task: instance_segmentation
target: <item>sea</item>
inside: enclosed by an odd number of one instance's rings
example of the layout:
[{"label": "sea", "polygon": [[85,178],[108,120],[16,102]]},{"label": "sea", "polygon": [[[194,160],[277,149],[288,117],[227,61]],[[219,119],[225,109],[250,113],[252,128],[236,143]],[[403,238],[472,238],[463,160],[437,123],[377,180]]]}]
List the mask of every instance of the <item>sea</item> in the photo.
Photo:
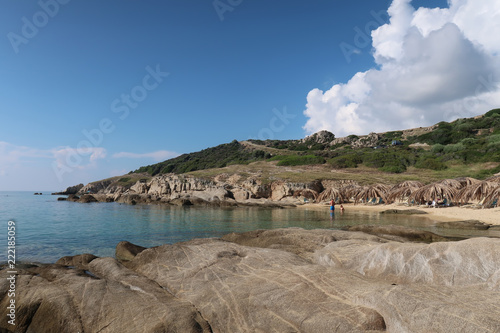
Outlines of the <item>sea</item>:
[{"label": "sea", "polygon": [[[227,233],[266,229],[297,227],[308,229],[340,229],[347,226],[363,224],[380,225],[396,224],[431,231],[441,235],[457,237],[499,236],[487,231],[480,231],[444,229],[433,226],[433,221],[421,216],[409,216],[387,215],[374,212],[363,212],[346,209],[344,213],[337,211],[332,215],[326,205],[324,210],[301,208],[286,208],[282,209],[250,207],[227,208],[181,207],[153,205],[131,205],[116,203],[77,203],[57,200],[58,196],[47,193],[36,195],[32,192],[0,192],[0,259],[0,263],[7,262],[8,247],[14,245],[17,262],[53,263],[62,257],[86,253],[90,253],[100,257],[114,256],[116,244],[124,240],[145,247],[150,247],[190,240],[196,238],[219,237]],[[8,236],[14,237],[15,243],[8,243]]]}]

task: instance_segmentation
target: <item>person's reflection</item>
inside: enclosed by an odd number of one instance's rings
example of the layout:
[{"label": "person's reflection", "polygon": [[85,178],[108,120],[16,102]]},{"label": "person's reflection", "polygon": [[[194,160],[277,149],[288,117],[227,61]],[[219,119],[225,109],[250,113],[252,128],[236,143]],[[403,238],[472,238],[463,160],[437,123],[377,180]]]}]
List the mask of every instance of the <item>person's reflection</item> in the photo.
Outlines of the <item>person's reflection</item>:
[{"label": "person's reflection", "polygon": [[330,213],[330,219],[333,223],[334,218],[335,220],[335,215],[333,211],[331,212]]}]

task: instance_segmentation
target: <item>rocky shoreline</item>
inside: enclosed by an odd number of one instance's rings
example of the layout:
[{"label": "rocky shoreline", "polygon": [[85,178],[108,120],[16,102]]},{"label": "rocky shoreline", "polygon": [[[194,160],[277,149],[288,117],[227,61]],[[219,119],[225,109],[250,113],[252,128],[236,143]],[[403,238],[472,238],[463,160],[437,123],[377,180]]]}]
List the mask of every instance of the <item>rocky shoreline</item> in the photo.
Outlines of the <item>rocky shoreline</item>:
[{"label": "rocky shoreline", "polygon": [[[282,181],[276,181],[264,185],[261,180],[251,179],[241,180],[221,175],[213,180],[208,180],[182,175],[166,174],[168,175],[159,175],[152,178],[139,180],[131,186],[124,186],[110,180],[91,183],[84,186],[82,184],[71,187],[62,192],[52,193],[56,195],[69,195],[57,199],[83,203],[100,202],[116,202],[130,204],[161,204],[183,206],[195,205],[200,206],[227,207],[246,206],[288,207],[302,204],[310,200],[314,200],[326,187],[325,181],[318,181],[306,183],[294,183]],[[326,181],[330,187],[332,181]]]},{"label": "rocky shoreline", "polygon": [[414,239],[413,233],[398,228],[373,231],[369,234],[357,231],[285,229],[267,230],[228,234],[219,239],[196,239],[186,242],[146,249],[127,242],[118,243],[115,258],[99,258],[89,254],[61,258],[56,264],[27,266],[17,268],[16,321],[15,329],[7,323],[8,285],[6,268],[0,272],[0,331],[17,332],[270,332],[496,332],[500,330],[500,240],[488,238],[422,243],[410,242],[407,236]]}]

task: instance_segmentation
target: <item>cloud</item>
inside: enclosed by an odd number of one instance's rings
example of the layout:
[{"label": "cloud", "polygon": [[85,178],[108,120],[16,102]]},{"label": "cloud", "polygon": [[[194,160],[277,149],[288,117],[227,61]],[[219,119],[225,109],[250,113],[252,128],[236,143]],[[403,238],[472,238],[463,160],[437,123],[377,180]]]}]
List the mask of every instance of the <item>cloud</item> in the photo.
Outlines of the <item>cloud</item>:
[{"label": "cloud", "polygon": [[378,66],[365,72],[356,73],[347,83],[338,83],[325,92],[315,88],[308,93],[305,114],[309,119],[303,128],[310,134],[325,128],[340,136],[431,125],[440,121],[472,116],[483,113],[500,105],[500,90],[498,79],[500,74],[499,45],[494,36],[500,35],[500,20],[497,14],[500,10],[500,2],[493,0],[450,0],[449,8],[412,8],[410,0],[394,0],[388,10],[390,21],[371,32],[374,61]]},{"label": "cloud", "polygon": [[178,153],[162,150],[159,151],[157,151],[148,153],[136,154],[138,153],[124,152],[116,153],[111,156],[114,158],[120,158],[143,159],[152,159],[155,161],[162,161],[175,157],[179,155]]},{"label": "cloud", "polygon": [[9,163],[15,163],[20,161],[25,158],[49,158],[51,154],[49,150],[42,150],[34,148],[24,146],[20,146],[9,143],[8,142],[0,141],[0,163],[4,164]]},{"label": "cloud", "polygon": [[94,167],[98,164],[96,163],[99,159],[103,159],[107,156],[107,152],[105,148],[99,147],[91,147],[73,148],[68,146],[66,147],[61,147],[51,150],[57,166],[62,167],[73,169],[84,169]]}]

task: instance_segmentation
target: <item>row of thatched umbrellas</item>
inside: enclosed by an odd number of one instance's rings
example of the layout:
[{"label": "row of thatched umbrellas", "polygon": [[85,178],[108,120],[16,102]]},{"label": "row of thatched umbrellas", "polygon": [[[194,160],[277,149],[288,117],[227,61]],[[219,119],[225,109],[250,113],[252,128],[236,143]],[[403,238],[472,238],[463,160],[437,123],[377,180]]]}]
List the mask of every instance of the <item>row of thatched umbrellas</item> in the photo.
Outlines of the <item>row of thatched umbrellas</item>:
[{"label": "row of thatched umbrellas", "polygon": [[405,201],[411,204],[418,204],[438,200],[443,200],[449,203],[465,204],[471,201],[477,201],[485,207],[490,207],[495,204],[500,198],[500,176],[496,176],[483,181],[468,177],[464,177],[453,179],[446,179],[442,181],[425,185],[418,181],[405,181],[391,187],[383,184],[376,184],[368,186],[361,186],[354,184],[349,184],[338,188],[334,187],[330,187],[319,193],[312,190],[305,190],[300,194],[318,202],[328,201],[334,199],[343,202],[353,199],[355,203],[372,201],[370,202],[377,203],[381,202],[388,203],[392,203],[396,201]]}]

